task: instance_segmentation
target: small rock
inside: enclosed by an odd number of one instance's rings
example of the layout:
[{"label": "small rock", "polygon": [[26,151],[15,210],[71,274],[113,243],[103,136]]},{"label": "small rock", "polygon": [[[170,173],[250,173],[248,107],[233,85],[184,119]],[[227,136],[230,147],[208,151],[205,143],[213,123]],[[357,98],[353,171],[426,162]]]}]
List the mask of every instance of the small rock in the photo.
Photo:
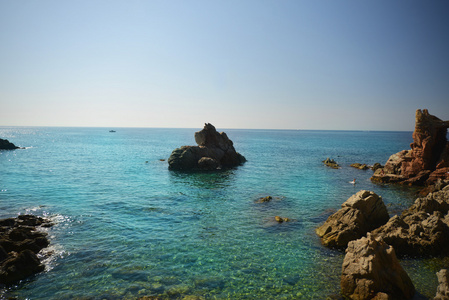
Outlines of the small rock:
[{"label": "small rock", "polygon": [[437,275],[439,284],[437,288],[437,292],[435,297],[434,300],[445,300],[449,299],[449,271],[446,269],[441,269],[440,271],[436,273]]}]

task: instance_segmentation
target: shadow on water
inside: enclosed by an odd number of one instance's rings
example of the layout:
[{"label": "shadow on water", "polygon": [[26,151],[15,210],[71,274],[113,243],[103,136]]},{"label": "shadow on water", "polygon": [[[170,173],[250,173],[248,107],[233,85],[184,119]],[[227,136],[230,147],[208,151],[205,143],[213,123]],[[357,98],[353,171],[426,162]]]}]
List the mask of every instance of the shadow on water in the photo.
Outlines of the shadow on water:
[{"label": "shadow on water", "polygon": [[170,179],[173,184],[180,184],[196,188],[207,189],[223,189],[229,187],[232,180],[235,174],[235,169],[227,169],[225,170],[210,171],[198,172],[192,172],[170,171]]}]

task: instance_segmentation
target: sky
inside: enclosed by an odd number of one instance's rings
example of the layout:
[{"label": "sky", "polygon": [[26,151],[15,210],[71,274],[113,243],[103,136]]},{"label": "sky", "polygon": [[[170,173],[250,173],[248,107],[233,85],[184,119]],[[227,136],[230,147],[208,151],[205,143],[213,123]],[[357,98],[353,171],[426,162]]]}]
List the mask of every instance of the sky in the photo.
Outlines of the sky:
[{"label": "sky", "polygon": [[206,121],[218,128],[369,130],[398,130],[413,131],[415,110],[425,108],[441,119],[449,121],[449,0],[378,0],[374,1],[346,0],[242,0],[167,1],[145,0],[83,0],[71,1],[49,0],[0,0],[0,126],[57,126],[201,128]]}]

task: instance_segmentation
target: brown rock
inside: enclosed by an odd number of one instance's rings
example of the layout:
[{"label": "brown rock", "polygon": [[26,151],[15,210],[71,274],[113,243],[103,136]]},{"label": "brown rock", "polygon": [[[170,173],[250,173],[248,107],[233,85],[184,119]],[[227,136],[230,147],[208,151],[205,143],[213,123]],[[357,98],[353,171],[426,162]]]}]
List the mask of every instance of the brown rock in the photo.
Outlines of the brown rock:
[{"label": "brown rock", "polygon": [[361,190],[342,204],[342,208],[334,214],[330,216],[324,224],[316,229],[316,233],[321,237],[324,245],[329,247],[344,248],[351,241],[360,238],[368,232],[386,223],[389,218],[388,212],[380,196],[371,191]]},{"label": "brown rock", "polygon": [[437,275],[439,284],[437,288],[437,292],[435,297],[434,300],[445,300],[449,299],[449,271],[446,269],[441,269],[440,271],[436,273]]},{"label": "brown rock", "polygon": [[365,164],[355,163],[354,163],[349,166],[362,170],[366,170],[370,168]]},{"label": "brown rock", "polygon": [[368,234],[368,236],[351,242],[348,245],[342,267],[341,284],[341,291],[343,295],[351,299],[411,299],[415,293],[415,289],[411,280],[400,264],[396,256],[393,248],[381,240],[377,240]]},{"label": "brown rock", "polygon": [[449,186],[445,186],[442,190],[429,194],[425,197],[418,198],[413,205],[399,216],[394,216],[384,225],[371,232],[373,236],[382,238],[385,242],[394,247],[398,255],[421,256],[436,256],[448,253],[449,235],[449,218],[448,214],[449,206]]},{"label": "brown rock", "polygon": [[398,178],[397,182],[413,185],[421,185],[425,183],[433,182],[440,178],[448,178],[448,174],[443,171],[439,172],[438,169],[449,168],[449,144],[446,137],[449,121],[443,121],[429,113],[427,109],[422,110],[418,109],[415,116],[415,129],[413,133],[413,143],[411,143],[411,150],[404,150],[391,156],[383,169],[385,174],[380,175],[377,171],[372,178],[373,181],[384,182],[392,182],[391,180],[380,178],[383,176],[396,175],[402,176],[402,178]]}]

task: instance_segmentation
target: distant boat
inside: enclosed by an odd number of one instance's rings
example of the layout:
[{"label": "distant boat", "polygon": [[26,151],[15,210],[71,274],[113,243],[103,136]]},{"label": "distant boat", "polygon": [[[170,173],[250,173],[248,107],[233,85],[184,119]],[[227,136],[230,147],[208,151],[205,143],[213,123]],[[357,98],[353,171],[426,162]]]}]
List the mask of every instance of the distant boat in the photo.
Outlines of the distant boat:
[{"label": "distant boat", "polygon": [[111,130],[108,132],[117,132],[115,130]]}]

